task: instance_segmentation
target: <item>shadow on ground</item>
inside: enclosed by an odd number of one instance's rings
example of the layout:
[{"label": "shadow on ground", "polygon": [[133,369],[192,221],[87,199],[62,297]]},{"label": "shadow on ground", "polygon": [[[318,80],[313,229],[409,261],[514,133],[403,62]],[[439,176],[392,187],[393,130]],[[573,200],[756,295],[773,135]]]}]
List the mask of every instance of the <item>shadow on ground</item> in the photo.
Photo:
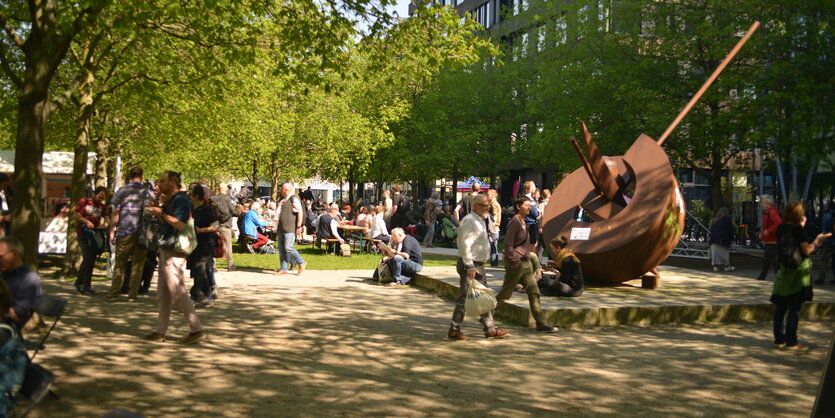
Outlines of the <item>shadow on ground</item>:
[{"label": "shadow on ground", "polygon": [[[762,324],[575,330],[548,335],[509,325],[512,335],[504,340],[484,340],[475,320],[467,319],[464,331],[474,339],[467,342],[449,342],[445,337],[453,304],[411,287],[388,288],[369,284],[359,272],[322,272],[302,278],[262,275],[241,282],[227,281],[216,307],[199,311],[210,338],[197,346],[145,342],[139,337],[151,331],[157,314],[153,298],[146,297],[138,303],[107,303],[101,296],[92,298],[70,294],[70,283],[46,280],[46,291],[70,298],[70,307],[37,361],[57,373],[59,400],[45,399],[32,416],[96,416],[114,408],[125,408],[147,416],[428,415],[456,416],[511,415],[672,415],[705,416],[728,415],[809,415],[832,329],[833,322],[801,323],[800,336],[815,349],[805,354],[771,350],[769,324]],[[182,337],[188,330],[180,313],[172,316],[172,337]]]}]

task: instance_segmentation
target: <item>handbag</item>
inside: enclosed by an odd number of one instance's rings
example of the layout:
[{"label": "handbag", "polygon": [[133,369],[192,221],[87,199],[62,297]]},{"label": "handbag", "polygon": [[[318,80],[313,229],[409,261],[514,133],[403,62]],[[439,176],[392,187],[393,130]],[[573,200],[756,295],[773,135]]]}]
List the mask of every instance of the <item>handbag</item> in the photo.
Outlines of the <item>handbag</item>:
[{"label": "handbag", "polygon": [[482,283],[474,279],[468,279],[468,292],[465,304],[465,312],[467,316],[474,317],[478,317],[494,309],[497,305],[497,301],[492,290],[483,285]]},{"label": "handbag", "polygon": [[393,276],[387,263],[380,263],[377,267],[374,274],[374,279],[379,283],[384,284],[394,282]]},{"label": "handbag", "polygon": [[160,238],[159,243],[159,248],[163,250],[176,252],[187,255],[191,254],[197,246],[197,242],[194,222],[193,218],[189,218],[182,229],[176,231],[168,237]]},{"label": "handbag", "polygon": [[225,242],[223,238],[223,235],[218,232],[215,233],[216,244],[214,252],[214,258],[225,258]]}]

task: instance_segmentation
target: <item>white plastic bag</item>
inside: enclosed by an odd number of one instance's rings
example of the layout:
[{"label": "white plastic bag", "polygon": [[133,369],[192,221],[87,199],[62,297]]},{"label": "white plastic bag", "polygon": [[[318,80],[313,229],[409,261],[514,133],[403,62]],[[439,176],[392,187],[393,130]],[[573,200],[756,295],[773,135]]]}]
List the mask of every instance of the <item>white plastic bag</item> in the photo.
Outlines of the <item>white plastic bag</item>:
[{"label": "white plastic bag", "polygon": [[465,312],[468,317],[479,317],[483,314],[494,309],[497,305],[497,301],[492,290],[488,288],[478,281],[474,279],[468,279],[468,291],[467,298],[465,302]]}]

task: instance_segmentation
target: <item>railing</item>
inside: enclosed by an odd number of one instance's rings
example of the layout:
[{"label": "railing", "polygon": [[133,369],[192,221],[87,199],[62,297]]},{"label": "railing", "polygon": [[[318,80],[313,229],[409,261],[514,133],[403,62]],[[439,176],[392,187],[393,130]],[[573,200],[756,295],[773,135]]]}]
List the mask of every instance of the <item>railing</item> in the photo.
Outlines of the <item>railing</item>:
[{"label": "railing", "polygon": [[710,230],[689,212],[686,215],[684,230],[677,245],[673,250],[670,256],[701,259],[709,259],[710,255],[709,248],[709,240]]}]

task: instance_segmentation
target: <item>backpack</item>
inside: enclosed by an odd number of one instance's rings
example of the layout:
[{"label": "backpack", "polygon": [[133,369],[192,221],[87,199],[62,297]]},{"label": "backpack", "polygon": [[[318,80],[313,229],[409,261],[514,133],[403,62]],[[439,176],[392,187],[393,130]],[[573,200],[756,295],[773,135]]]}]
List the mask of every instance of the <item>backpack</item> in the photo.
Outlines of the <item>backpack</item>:
[{"label": "backpack", "polygon": [[17,333],[13,327],[4,323],[0,323],[0,334],[9,334],[9,338],[0,348],[0,416],[7,416],[14,406],[14,395],[20,388],[23,383],[28,363],[28,359],[24,345],[17,337]]},{"label": "backpack", "polygon": [[343,257],[350,257],[351,255],[351,246],[348,244],[344,243],[339,245],[339,255]]},{"label": "backpack", "polygon": [[788,232],[780,235],[778,245],[778,261],[780,266],[789,269],[797,269],[803,261],[803,258],[799,247],[799,243],[791,231],[786,231]]}]

